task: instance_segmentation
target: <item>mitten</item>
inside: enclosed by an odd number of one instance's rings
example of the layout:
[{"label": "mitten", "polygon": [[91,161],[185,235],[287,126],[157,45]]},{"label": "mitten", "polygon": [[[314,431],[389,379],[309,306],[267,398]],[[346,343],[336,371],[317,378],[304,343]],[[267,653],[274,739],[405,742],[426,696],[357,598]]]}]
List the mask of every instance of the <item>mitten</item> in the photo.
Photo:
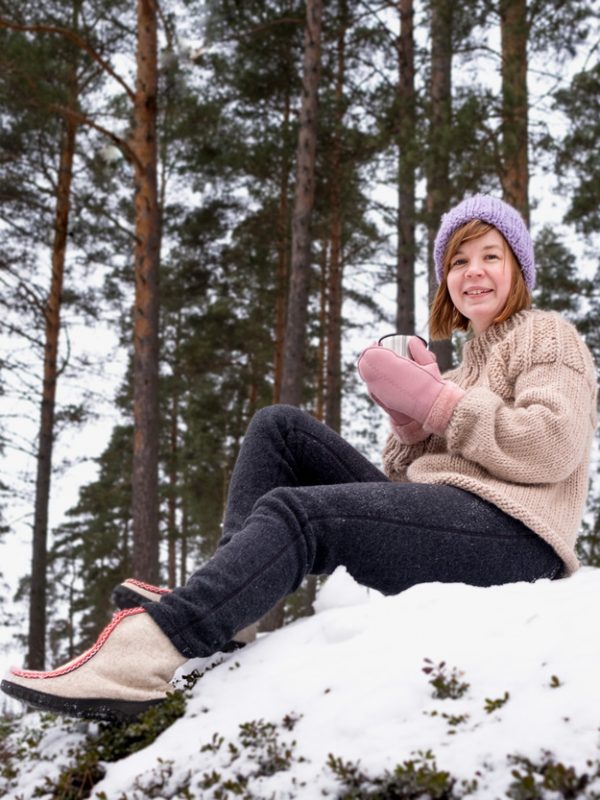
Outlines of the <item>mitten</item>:
[{"label": "mitten", "polygon": [[[429,359],[423,352],[425,345],[416,338],[410,342],[410,353],[425,364],[402,357],[390,349],[372,346],[365,349],[359,358],[358,367],[359,374],[366,384],[370,394],[393,418],[396,424],[402,426],[407,424],[406,417],[415,421],[421,425],[425,433],[443,434],[449,422],[455,407],[464,395],[464,391],[451,381],[442,378],[433,353]],[[413,436],[416,432],[413,426],[410,432]]]},{"label": "mitten", "polygon": [[[406,415],[385,406],[370,389],[369,394],[376,403],[386,411],[390,419],[392,429],[399,440],[406,445],[412,445],[423,441],[430,436],[419,422]],[[437,360],[435,354],[428,350],[424,341],[418,335],[409,339],[408,345],[409,353],[413,360],[422,365],[426,366]]]}]

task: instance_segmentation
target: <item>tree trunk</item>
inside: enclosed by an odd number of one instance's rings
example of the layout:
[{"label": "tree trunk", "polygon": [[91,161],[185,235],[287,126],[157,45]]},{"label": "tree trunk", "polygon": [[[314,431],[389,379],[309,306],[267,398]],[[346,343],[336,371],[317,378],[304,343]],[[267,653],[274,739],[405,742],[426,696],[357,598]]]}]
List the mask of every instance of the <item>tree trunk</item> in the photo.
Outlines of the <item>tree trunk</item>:
[{"label": "tree trunk", "polygon": [[343,246],[342,237],[343,232],[342,209],[342,156],[344,101],[346,31],[348,23],[348,10],[346,0],[339,0],[339,29],[337,41],[337,62],[335,92],[335,114],[330,173],[330,236],[331,246],[328,281],[327,349],[325,405],[325,423],[338,433],[341,429],[342,358],[341,353],[342,325]]},{"label": "tree trunk", "polygon": [[[452,40],[454,0],[432,0],[431,9],[431,62],[430,111],[427,174],[427,191],[428,269],[429,301],[431,305],[437,289],[433,252],[435,236],[442,216],[450,207],[451,191],[449,174],[452,121]],[[451,339],[433,342],[429,348],[436,354],[441,371],[452,368],[452,352]]]},{"label": "tree trunk", "polygon": [[56,388],[58,375],[57,365],[62,297],[70,207],[70,198],[76,137],[76,123],[66,119],[59,166],[54,237],[52,255],[52,269],[50,290],[45,310],[45,338],[40,429],[37,459],[37,468],[33,536],[28,644],[28,668],[39,670],[44,668],[46,655],[45,640],[46,624],[47,560],[48,515],[51,480]]},{"label": "tree trunk", "polygon": [[[303,353],[306,342],[307,314],[312,237],[311,232],[311,221],[315,192],[314,184],[317,137],[318,103],[318,88],[320,72],[321,26],[322,0],[307,0],[307,22],[305,36],[303,75],[303,84],[297,154],[297,172],[292,223],[292,251],[284,347],[284,353],[280,402],[298,406],[301,402],[304,367]],[[260,620],[260,631],[274,630],[282,626],[284,619],[284,600],[282,600]]]},{"label": "tree trunk", "polygon": [[327,344],[328,282],[328,263],[330,244],[329,240],[325,239],[322,241],[319,295],[319,339],[317,359],[316,393],[315,406],[313,414],[319,421],[324,422],[326,381],[325,377],[327,354]]},{"label": "tree trunk", "polygon": [[151,583],[159,582],[158,528],[158,447],[159,425],[158,382],[158,334],[159,312],[158,293],[160,246],[160,217],[157,186],[157,140],[156,129],[158,80],[157,59],[157,10],[154,0],[138,0],[137,10],[138,14],[137,71],[134,110],[134,133],[132,147],[135,154],[135,297],[134,320],[134,438],[132,488],[133,546],[133,570],[136,577]]},{"label": "tree trunk", "polygon": [[397,6],[400,16],[400,33],[398,45],[398,66],[399,72],[398,95],[398,212],[397,227],[398,237],[397,260],[397,302],[396,325],[398,332],[413,332],[415,328],[415,230],[416,136],[415,68],[414,59],[414,17],[413,0],[399,0]]},{"label": "tree trunk", "polygon": [[[273,402],[277,404],[280,400],[283,369],[284,343],[286,320],[286,303],[289,275],[288,200],[290,166],[286,155],[283,160],[281,177],[278,216],[278,255],[276,285],[275,353],[274,366]],[[290,105],[289,93],[285,99],[282,136],[286,137],[289,127]]]},{"label": "tree trunk", "polygon": [[301,401],[304,364],[303,353],[305,347],[311,252],[311,221],[315,192],[315,168],[317,139],[318,89],[320,73],[321,23],[322,5],[321,0],[308,0],[304,55],[303,84],[297,154],[297,173],[292,224],[292,251],[284,350],[284,358],[280,402],[299,406]]},{"label": "tree trunk", "polygon": [[529,220],[528,185],[529,180],[528,165],[528,104],[527,81],[527,43],[528,35],[527,4],[526,0],[500,0],[502,66],[502,144],[503,160],[501,176],[504,200],[518,209],[528,224]]},{"label": "tree trunk", "polygon": [[180,557],[180,577],[179,582],[181,586],[184,586],[187,580],[188,573],[187,568],[188,542],[189,519],[187,509],[186,500],[184,499],[182,506],[181,538]]},{"label": "tree trunk", "polygon": [[178,425],[179,421],[180,388],[179,361],[179,347],[181,327],[181,310],[177,318],[176,325],[173,364],[173,376],[169,450],[169,490],[167,508],[168,575],[168,585],[170,589],[177,585],[177,564],[176,553],[177,531],[177,514],[179,443]]},{"label": "tree trunk", "polygon": [[325,411],[324,420],[327,425],[337,432],[341,431],[341,410],[342,372],[341,345],[342,329],[342,283],[343,273],[342,250],[342,232],[341,205],[339,195],[335,201],[333,195],[338,193],[339,186],[332,194],[331,249],[328,274],[328,311],[326,321],[326,366]]}]

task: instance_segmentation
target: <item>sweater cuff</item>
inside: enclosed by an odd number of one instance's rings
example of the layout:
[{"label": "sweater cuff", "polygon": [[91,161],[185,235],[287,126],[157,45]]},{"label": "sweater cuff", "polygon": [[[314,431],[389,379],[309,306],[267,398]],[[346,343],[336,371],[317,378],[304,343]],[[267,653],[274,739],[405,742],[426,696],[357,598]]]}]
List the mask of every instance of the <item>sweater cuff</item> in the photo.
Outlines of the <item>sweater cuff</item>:
[{"label": "sweater cuff", "polygon": [[446,380],[442,390],[436,399],[426,419],[423,424],[423,428],[426,432],[441,435],[445,432],[456,406],[465,395],[465,391],[451,381]]}]

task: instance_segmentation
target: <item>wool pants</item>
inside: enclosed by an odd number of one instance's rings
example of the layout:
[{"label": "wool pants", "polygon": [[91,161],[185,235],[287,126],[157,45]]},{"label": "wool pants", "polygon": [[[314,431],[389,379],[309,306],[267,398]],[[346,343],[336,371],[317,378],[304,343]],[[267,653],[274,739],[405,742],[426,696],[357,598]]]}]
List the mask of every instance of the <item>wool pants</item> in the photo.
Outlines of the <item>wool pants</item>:
[{"label": "wool pants", "polygon": [[279,600],[299,587],[306,574],[329,574],[342,564],[359,583],[390,596],[423,582],[462,582],[479,587],[558,576],[563,562],[546,542],[519,521],[473,494],[451,486],[393,482],[334,431],[296,407],[277,405],[261,409],[250,422],[232,475],[220,544],[212,558],[193,573],[186,584],[145,607],[175,646],[186,658],[213,654],[239,630],[261,618]]}]

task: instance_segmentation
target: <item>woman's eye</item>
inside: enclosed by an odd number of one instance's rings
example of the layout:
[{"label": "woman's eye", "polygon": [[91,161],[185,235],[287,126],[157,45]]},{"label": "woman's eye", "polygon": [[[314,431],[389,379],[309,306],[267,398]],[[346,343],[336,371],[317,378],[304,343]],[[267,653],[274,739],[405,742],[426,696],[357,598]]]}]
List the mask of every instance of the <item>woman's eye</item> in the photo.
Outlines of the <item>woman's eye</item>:
[{"label": "woman's eye", "polygon": [[455,260],[451,262],[451,268],[452,268],[464,265],[465,261],[464,259],[455,259]]}]

